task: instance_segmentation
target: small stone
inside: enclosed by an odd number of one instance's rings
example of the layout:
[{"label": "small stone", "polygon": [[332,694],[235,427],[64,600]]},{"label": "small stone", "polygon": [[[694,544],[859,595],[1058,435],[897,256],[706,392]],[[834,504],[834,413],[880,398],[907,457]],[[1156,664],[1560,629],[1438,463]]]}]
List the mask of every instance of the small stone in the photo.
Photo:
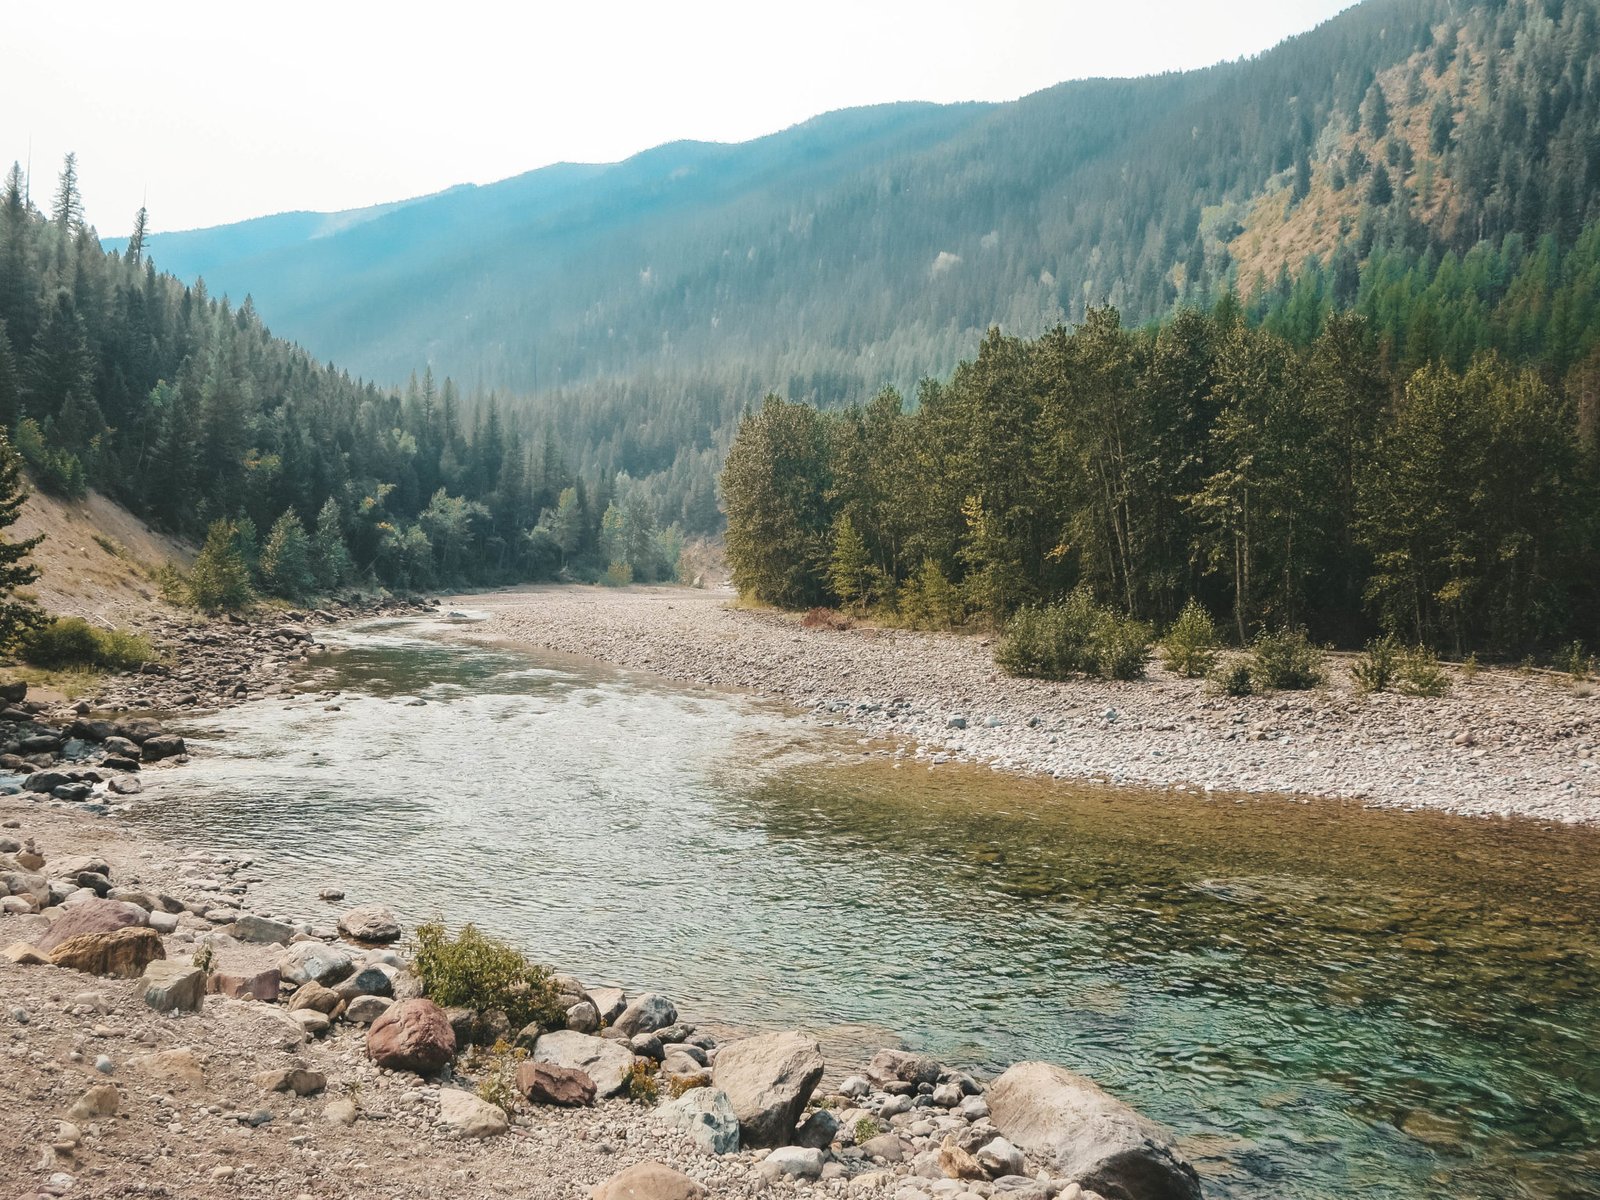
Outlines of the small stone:
[{"label": "small stone", "polygon": [[310,1096],[323,1091],[327,1083],[326,1076],[319,1072],[296,1067],[258,1072],[253,1078],[255,1083],[266,1091],[279,1092],[291,1092],[300,1097]]},{"label": "small stone", "polygon": [[1024,1173],[1026,1165],[1023,1153],[1003,1137],[997,1137],[977,1150],[976,1159],[989,1173],[993,1178],[1009,1175],[1020,1175]]},{"label": "small stone", "polygon": [[329,1102],[323,1109],[323,1118],[329,1122],[347,1126],[353,1125],[358,1117],[357,1107],[354,1101],[347,1099],[342,1099]]},{"label": "small stone", "polygon": [[772,1150],[762,1162],[760,1168],[761,1173],[771,1178],[786,1178],[818,1179],[822,1173],[823,1157],[819,1149],[796,1146],[784,1146]]},{"label": "small stone", "polygon": [[101,1073],[106,1075],[110,1075],[114,1073],[115,1067],[112,1059],[107,1055],[98,1055],[95,1061],[95,1069]]},{"label": "small stone", "polygon": [[118,1111],[119,1095],[115,1085],[108,1083],[91,1086],[69,1110],[67,1115],[70,1120],[77,1122],[91,1121],[95,1118],[114,1115]]},{"label": "small stone", "polygon": [[588,1074],[580,1069],[563,1067],[544,1062],[524,1061],[518,1065],[514,1079],[514,1086],[530,1103],[574,1107],[586,1106],[594,1103],[596,1095],[595,1084]]},{"label": "small stone", "polygon": [[692,1088],[658,1109],[657,1115],[668,1128],[684,1133],[703,1151],[718,1155],[736,1153],[740,1146],[739,1123],[726,1094],[714,1087]]},{"label": "small stone", "polygon": [[469,1092],[455,1088],[446,1088],[440,1091],[440,1115],[445,1125],[465,1139],[478,1140],[504,1134],[509,1128],[509,1122],[505,1111]]},{"label": "small stone", "polygon": [[204,972],[185,962],[174,960],[158,960],[148,965],[142,978],[144,1001],[159,1012],[177,1011],[196,1012],[200,1010],[206,987],[206,976]]},{"label": "small stone", "polygon": [[615,1174],[591,1190],[591,1200],[704,1200],[708,1193],[703,1186],[689,1177],[659,1162],[642,1162]]}]

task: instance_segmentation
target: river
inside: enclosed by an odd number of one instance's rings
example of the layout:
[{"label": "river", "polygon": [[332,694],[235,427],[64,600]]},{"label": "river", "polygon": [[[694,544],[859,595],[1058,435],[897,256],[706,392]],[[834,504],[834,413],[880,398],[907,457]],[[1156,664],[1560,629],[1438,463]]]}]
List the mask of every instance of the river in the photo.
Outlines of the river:
[{"label": "river", "polygon": [[593,664],[473,643],[449,620],[379,621],[329,636],[341,648],[302,682],[321,691],[232,709],[186,729],[196,758],[180,772],[159,774],[134,816],[170,838],[254,853],[266,878],[252,890],[258,908],[331,918],[312,898],[321,885],[390,904],[409,920],[470,921],[587,980],[669,992],[690,1021],[812,1030],[835,1059],[850,1060],[898,1037],[953,1064],[989,1071],[1021,1058],[1051,1058],[1083,1072],[1174,1130],[1212,1196],[1256,1200],[1420,1200],[1435,1197],[1573,1199],[1600,1194],[1600,834],[1584,829],[1366,810],[1351,805],[1070,786],[955,765],[929,768],[740,695],[689,689]]}]

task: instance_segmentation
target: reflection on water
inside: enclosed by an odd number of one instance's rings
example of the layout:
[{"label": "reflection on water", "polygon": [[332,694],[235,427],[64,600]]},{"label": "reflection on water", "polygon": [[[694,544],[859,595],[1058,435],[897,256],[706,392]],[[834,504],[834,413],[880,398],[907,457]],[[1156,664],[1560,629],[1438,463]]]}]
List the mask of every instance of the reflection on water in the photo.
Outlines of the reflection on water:
[{"label": "reflection on water", "polygon": [[669,989],[690,1015],[754,1025],[803,1025],[858,1047],[888,1028],[956,1063],[994,1068],[1021,1057],[1050,1057],[1082,1070],[1179,1132],[1214,1196],[1263,1198],[1580,1197],[1600,1193],[1599,836],[1583,831],[1256,799],[1241,801],[1070,787],[967,769],[861,761],[768,707],[546,658],[455,643],[437,626],[389,622],[356,634],[320,682],[344,690],[335,713],[313,698],[228,713],[193,733],[204,755],[153,793],[140,815],[163,830],[250,849],[292,878],[257,899],[302,913],[319,884],[340,883],[354,899],[386,899],[411,918],[470,919],[587,978]]}]

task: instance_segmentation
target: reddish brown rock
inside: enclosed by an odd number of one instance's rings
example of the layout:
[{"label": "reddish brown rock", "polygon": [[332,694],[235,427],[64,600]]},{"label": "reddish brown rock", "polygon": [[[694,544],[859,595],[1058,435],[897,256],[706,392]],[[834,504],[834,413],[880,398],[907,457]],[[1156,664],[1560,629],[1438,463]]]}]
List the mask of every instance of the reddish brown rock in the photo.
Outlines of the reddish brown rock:
[{"label": "reddish brown rock", "polygon": [[167,957],[159,935],[149,927],[126,927],[109,932],[84,934],[70,938],[55,948],[50,955],[50,961],[54,965],[97,975],[125,978],[136,978],[143,974],[149,963]]},{"label": "reddish brown rock", "polygon": [[81,935],[107,933],[123,928],[144,925],[148,919],[148,913],[135,904],[118,901],[95,899],[67,905],[45,934],[36,943],[39,949],[49,952],[70,939]]},{"label": "reddish brown rock", "polygon": [[587,1106],[594,1103],[596,1096],[596,1085],[585,1071],[541,1062],[524,1061],[519,1065],[515,1074],[515,1087],[530,1103],[574,1107]]},{"label": "reddish brown rock", "polygon": [[451,1061],[456,1051],[456,1039],[444,1010],[427,999],[413,999],[396,1003],[374,1022],[368,1033],[367,1046],[369,1057],[380,1067],[426,1074],[434,1073]]},{"label": "reddish brown rock", "polygon": [[323,1014],[331,1014],[339,1005],[342,998],[331,989],[310,981],[296,990],[288,1005],[289,1012],[293,1012],[308,1008]]},{"label": "reddish brown rock", "polygon": [[252,973],[236,973],[220,971],[211,975],[208,981],[208,992],[236,999],[251,999],[272,1003],[278,999],[281,982],[280,971],[275,967]]}]

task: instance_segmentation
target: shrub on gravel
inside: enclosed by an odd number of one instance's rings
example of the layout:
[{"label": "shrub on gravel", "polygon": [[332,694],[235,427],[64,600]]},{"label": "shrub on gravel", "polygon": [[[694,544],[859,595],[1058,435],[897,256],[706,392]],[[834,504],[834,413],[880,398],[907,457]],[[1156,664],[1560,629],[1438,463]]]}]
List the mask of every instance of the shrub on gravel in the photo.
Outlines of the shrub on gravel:
[{"label": "shrub on gravel", "polygon": [[547,1028],[562,1028],[565,1022],[565,1009],[561,1004],[549,969],[530,961],[509,944],[483,934],[469,922],[453,940],[442,922],[434,921],[417,927],[413,968],[424,985],[426,996],[442,1007],[467,1007],[479,1011],[504,1010],[515,1029],[536,1021]]},{"label": "shrub on gravel", "polygon": [[1432,650],[1422,646],[1417,646],[1402,652],[1397,663],[1398,689],[1404,694],[1415,697],[1438,698],[1447,694],[1451,686],[1451,679],[1448,673],[1440,664],[1436,654]]},{"label": "shrub on gravel", "polygon": [[1211,673],[1217,661],[1220,640],[1216,626],[1210,614],[1198,600],[1190,598],[1160,644],[1164,662],[1169,669],[1190,678],[1202,678]]},{"label": "shrub on gravel", "polygon": [[1020,610],[1010,621],[995,655],[997,664],[1012,675],[1059,680],[1077,673],[1126,680],[1142,676],[1151,641],[1151,627],[1096,603],[1085,589],[1079,589],[1057,604]]},{"label": "shrub on gravel", "polygon": [[1364,653],[1352,668],[1352,676],[1358,691],[1365,693],[1383,692],[1393,683],[1402,649],[1398,641],[1392,634],[1368,642]]},{"label": "shrub on gravel", "polygon": [[51,669],[93,667],[108,670],[132,670],[155,659],[155,650],[144,637],[125,630],[106,630],[93,627],[80,617],[54,619],[27,633],[19,646],[19,656],[30,664]]},{"label": "shrub on gravel", "polygon": [[1251,670],[1252,680],[1256,687],[1266,690],[1306,690],[1319,686],[1325,679],[1323,664],[1325,653],[1322,648],[1312,643],[1302,627],[1275,631],[1261,631],[1253,642]]}]

